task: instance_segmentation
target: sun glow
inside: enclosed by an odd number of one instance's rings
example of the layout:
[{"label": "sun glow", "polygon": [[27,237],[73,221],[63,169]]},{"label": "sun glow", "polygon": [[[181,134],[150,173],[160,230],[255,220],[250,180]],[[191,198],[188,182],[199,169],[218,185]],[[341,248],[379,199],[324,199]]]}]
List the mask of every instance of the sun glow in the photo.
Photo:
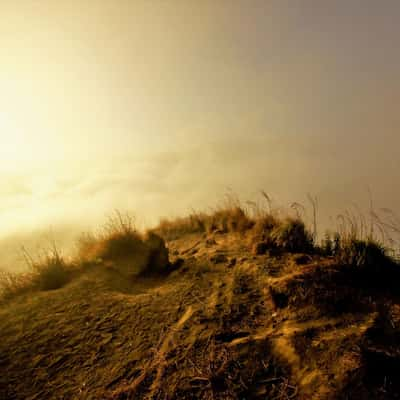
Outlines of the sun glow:
[{"label": "sun glow", "polygon": [[0,2],[0,229],[5,232],[55,224],[57,219],[85,221],[90,213],[100,221],[109,210],[116,208],[130,209],[151,220],[212,204],[229,187],[251,199],[263,187],[283,201],[301,200],[307,192],[321,195],[321,203],[330,207],[352,201],[357,190],[361,199],[368,184],[381,198],[376,198],[389,208],[398,209],[400,195],[397,190],[389,195],[398,179],[399,116],[395,106],[399,97],[397,37],[398,25],[388,11],[384,30],[370,22],[371,12],[351,19],[346,5],[328,7],[347,11],[335,16],[316,4],[303,12],[281,1],[254,1],[254,7],[227,2],[203,1],[168,2],[92,0],[86,3],[78,0],[4,1]]},{"label": "sun glow", "polygon": [[6,169],[19,170],[26,167],[27,164],[35,160],[41,160],[50,150],[48,146],[49,140],[48,127],[44,119],[40,117],[37,101],[34,96],[16,85],[5,84],[5,82],[0,82],[2,90],[2,95],[0,101],[0,137],[1,141],[0,150],[1,164],[2,170]]}]

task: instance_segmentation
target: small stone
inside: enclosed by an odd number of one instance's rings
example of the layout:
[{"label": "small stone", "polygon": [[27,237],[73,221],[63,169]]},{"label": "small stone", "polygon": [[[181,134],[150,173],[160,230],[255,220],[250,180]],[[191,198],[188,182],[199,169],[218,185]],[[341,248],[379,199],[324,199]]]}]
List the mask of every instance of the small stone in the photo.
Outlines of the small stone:
[{"label": "small stone", "polygon": [[226,265],[230,268],[235,266],[237,261],[235,257],[234,257],[230,259],[228,265]]},{"label": "small stone", "polygon": [[209,237],[206,241],[206,246],[209,247],[213,246],[217,244],[215,240],[216,239],[210,238]]},{"label": "small stone", "polygon": [[224,263],[228,261],[227,257],[223,254],[214,254],[209,260],[215,264]]}]

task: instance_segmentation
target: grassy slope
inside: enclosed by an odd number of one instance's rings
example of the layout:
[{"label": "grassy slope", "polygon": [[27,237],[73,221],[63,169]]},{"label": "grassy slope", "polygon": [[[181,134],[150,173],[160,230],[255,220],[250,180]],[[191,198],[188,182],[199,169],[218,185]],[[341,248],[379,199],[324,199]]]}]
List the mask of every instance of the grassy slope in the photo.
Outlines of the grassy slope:
[{"label": "grassy slope", "polygon": [[352,270],[336,266],[332,259],[315,256],[302,260],[304,264],[298,265],[293,254],[254,256],[245,238],[236,233],[207,235],[198,233],[169,242],[171,254],[185,258],[183,266],[166,277],[140,278],[129,282],[110,266],[96,265],[61,289],[22,296],[0,307],[0,399],[174,399],[253,399],[328,399],[332,398],[383,399],[400,398],[400,390],[394,371],[400,364],[400,302],[395,292],[365,285]]}]

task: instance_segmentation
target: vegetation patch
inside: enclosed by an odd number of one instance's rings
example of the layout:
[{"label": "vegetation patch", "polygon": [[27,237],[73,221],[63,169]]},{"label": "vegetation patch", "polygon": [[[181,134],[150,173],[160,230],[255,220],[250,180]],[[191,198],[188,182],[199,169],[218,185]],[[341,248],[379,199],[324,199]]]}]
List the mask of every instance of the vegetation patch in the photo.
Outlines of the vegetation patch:
[{"label": "vegetation patch", "polygon": [[19,273],[19,274],[6,271],[0,271],[0,300],[8,300],[20,294],[22,294],[28,291],[32,288],[32,281],[33,281],[31,273]]},{"label": "vegetation patch", "polygon": [[288,252],[296,253],[303,252],[305,253],[313,251],[313,239],[311,234],[307,230],[303,221],[296,219],[288,218],[281,223],[274,227],[270,234],[270,240],[273,247],[276,247]]},{"label": "vegetation patch", "polygon": [[149,232],[146,234],[139,233],[136,229],[130,216],[117,212],[114,216],[110,218],[108,222],[103,229],[98,235],[85,235],[80,239],[78,253],[81,260],[85,262],[98,263],[105,263],[116,268],[121,272],[130,275],[165,272],[169,264],[168,251],[163,238],[153,232]]},{"label": "vegetation patch", "polygon": [[6,300],[11,299],[19,295],[32,291],[46,291],[59,289],[67,284],[70,280],[72,271],[71,266],[67,264],[55,246],[53,248],[34,259],[25,249],[23,252],[28,268],[27,272],[20,274],[4,272],[0,275],[0,292],[2,300]]},{"label": "vegetation patch", "polygon": [[62,287],[69,281],[70,277],[70,272],[67,265],[64,260],[56,249],[50,254],[45,256],[43,260],[36,262],[32,262],[32,268],[34,271],[34,275],[33,284],[41,290],[45,291],[58,289]]},{"label": "vegetation patch", "polygon": [[[400,356],[399,266],[387,247],[373,235],[360,235],[354,230],[339,230],[319,244],[304,218],[276,212],[272,209],[248,208],[236,202],[208,213],[200,213],[165,224],[147,233],[137,231],[131,217],[116,212],[99,233],[83,235],[79,241],[78,257],[71,262],[62,257],[55,247],[34,260],[25,252],[30,269],[29,274],[17,276],[2,274],[4,299],[25,293],[21,300],[0,304],[0,398],[52,398],[157,399],[175,398],[222,399],[254,399],[399,398],[399,386],[396,380]],[[170,240],[166,243],[163,231]],[[47,291],[38,295],[34,291]],[[170,264],[169,250],[173,256]]]}]

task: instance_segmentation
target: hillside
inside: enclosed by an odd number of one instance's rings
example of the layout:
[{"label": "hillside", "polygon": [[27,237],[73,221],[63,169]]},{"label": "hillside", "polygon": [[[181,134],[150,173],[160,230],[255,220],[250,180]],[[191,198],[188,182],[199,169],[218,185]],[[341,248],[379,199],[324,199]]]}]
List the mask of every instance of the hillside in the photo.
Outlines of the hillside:
[{"label": "hillside", "polygon": [[397,374],[400,366],[400,305],[397,266],[374,266],[339,262],[337,257],[312,249],[269,245],[265,237],[259,243],[254,238],[254,229],[222,229],[166,235],[170,260],[162,271],[128,276],[121,258],[103,257],[77,270],[64,286],[53,290],[26,291],[0,304],[0,399],[316,399],[400,399],[400,385]]}]

